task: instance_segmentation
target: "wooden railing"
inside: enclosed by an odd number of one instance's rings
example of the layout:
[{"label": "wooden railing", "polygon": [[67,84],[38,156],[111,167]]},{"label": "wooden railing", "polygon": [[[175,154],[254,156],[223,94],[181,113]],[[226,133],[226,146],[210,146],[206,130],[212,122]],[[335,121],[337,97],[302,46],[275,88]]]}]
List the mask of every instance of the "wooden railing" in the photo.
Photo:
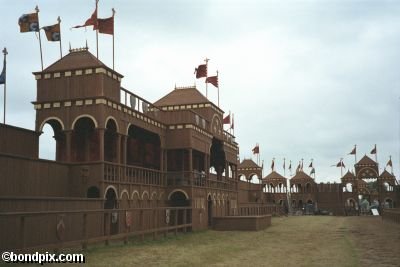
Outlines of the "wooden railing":
[{"label": "wooden railing", "polygon": [[384,209],[382,213],[382,219],[386,221],[390,221],[395,223],[400,224],[400,209]]},{"label": "wooden railing", "polygon": [[122,240],[126,243],[130,237],[138,237],[142,240],[149,235],[155,240],[160,234],[165,236],[169,233],[174,233],[190,231],[192,227],[192,210],[188,207],[164,207],[160,208],[143,208],[92,210],[54,211],[28,212],[0,212],[0,250],[27,251],[45,251],[56,250],[67,247],[80,247],[85,248],[92,243],[105,242],[107,245],[110,240]]},{"label": "wooden railing", "polygon": [[231,215],[238,216],[255,216],[272,214],[273,215],[279,215],[283,214],[283,208],[280,206],[272,204],[252,204],[254,205],[243,206],[239,206],[237,210],[237,213]]},{"label": "wooden railing", "polygon": [[215,175],[210,174],[208,179],[206,174],[201,172],[191,172],[187,171],[185,172],[167,172],[167,186],[187,186],[204,187],[221,189],[228,190],[236,190],[236,181],[230,178],[224,178],[219,181]]},{"label": "wooden railing", "polygon": [[121,87],[120,89],[121,91],[121,104],[122,104],[131,109],[135,111],[146,115],[155,119],[160,119],[160,114],[161,110],[148,101],[133,93],[126,89]]},{"label": "wooden railing", "polygon": [[151,169],[134,166],[130,166],[117,164],[113,163],[104,163],[104,180],[110,182],[138,184],[154,185],[165,186],[166,184],[165,177],[164,173],[158,170]]}]

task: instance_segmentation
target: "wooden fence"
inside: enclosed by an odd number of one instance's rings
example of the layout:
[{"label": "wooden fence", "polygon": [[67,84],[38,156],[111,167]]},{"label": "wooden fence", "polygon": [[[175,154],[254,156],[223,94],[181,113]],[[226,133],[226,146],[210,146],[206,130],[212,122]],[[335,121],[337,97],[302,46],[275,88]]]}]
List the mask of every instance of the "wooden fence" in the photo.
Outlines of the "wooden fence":
[{"label": "wooden fence", "polygon": [[173,233],[190,231],[192,227],[192,219],[191,208],[185,207],[164,207],[160,208],[140,208],[118,209],[54,211],[28,212],[0,212],[0,251],[10,250],[17,251],[47,251],[52,250],[56,251],[62,248],[69,247],[79,247],[86,248],[89,244],[103,242],[107,244],[113,240],[122,240],[126,243],[130,237],[138,237],[142,240],[146,235],[150,235],[155,238],[160,235],[166,235],[171,232]]},{"label": "wooden fence", "polygon": [[382,219],[386,221],[390,221],[395,223],[400,224],[400,209],[384,209],[382,213]]}]

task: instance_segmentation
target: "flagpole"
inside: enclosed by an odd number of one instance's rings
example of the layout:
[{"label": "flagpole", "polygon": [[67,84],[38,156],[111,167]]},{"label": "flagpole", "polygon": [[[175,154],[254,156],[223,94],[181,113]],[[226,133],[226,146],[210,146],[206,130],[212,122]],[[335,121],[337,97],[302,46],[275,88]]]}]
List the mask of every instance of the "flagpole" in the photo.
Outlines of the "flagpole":
[{"label": "flagpole", "polygon": [[59,24],[60,32],[59,49],[60,47],[60,58],[62,58],[62,48],[61,33],[61,24],[60,26],[61,21],[60,16],[58,16],[58,20],[57,18]]},{"label": "flagpole", "polygon": [[340,163],[341,173],[341,177],[343,177],[343,158],[341,158]]},{"label": "flagpole", "polygon": [[[38,31],[39,35],[39,43],[40,49],[41,65],[41,69],[43,72],[43,59],[42,50],[41,37],[40,30]],[[39,20],[39,9],[37,5],[35,9],[35,10],[37,14],[38,18],[38,22]]]},{"label": "flagpole", "polygon": [[[219,83],[218,84],[218,88],[217,86],[218,92],[218,108],[220,105],[220,96]],[[217,75],[217,82],[218,80],[218,70],[216,71]]]},{"label": "flagpole", "polygon": [[[206,57],[204,60],[206,63],[206,80],[207,82],[208,70],[208,61],[211,60]],[[206,97],[208,100],[208,84],[206,81]]]},{"label": "flagpole", "polygon": [[115,61],[115,55],[114,57],[115,53],[114,44],[115,28],[114,26],[115,24],[114,17],[115,13],[116,13],[114,8],[112,8],[113,24],[113,35],[112,39],[113,55],[113,71],[115,67],[114,61],[115,63],[114,59]]},{"label": "flagpole", "polygon": [[5,75],[4,86],[4,105],[3,120],[4,125],[6,122],[6,81],[7,83],[6,74],[7,76],[6,71],[7,73],[6,66],[6,57],[8,53],[6,47],[4,47],[3,51],[2,51],[4,55],[4,66],[5,70],[4,75]]},{"label": "flagpole", "polygon": [[286,176],[286,172],[285,163],[285,157],[284,159],[284,176]]},{"label": "flagpole", "polygon": [[355,164],[357,164],[357,158],[356,153],[357,155],[357,148],[356,150],[357,145],[355,143],[355,155],[354,153],[355,157]]},{"label": "flagpole", "polygon": [[99,58],[98,45],[98,20],[97,22],[98,16],[98,4],[99,0],[96,0],[96,21],[95,23],[97,24],[96,27],[97,25],[96,30],[96,47],[97,59]]}]

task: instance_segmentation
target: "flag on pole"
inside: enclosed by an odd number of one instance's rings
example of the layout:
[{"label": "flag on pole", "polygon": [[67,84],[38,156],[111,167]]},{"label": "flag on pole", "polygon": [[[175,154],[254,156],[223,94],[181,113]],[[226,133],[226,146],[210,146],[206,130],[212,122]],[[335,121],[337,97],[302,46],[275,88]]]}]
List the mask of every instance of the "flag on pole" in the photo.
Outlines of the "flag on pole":
[{"label": "flag on pole", "polygon": [[207,83],[211,83],[213,85],[217,88],[219,88],[218,77],[219,76],[209,76],[211,77],[207,77],[205,82]]},{"label": "flag on pole", "polygon": [[393,166],[391,158],[390,158],[386,165],[387,166],[393,167]]},{"label": "flag on pole", "polygon": [[195,69],[196,78],[198,79],[203,77],[207,77],[207,64],[202,64],[200,65],[196,68]]},{"label": "flag on pole", "polygon": [[231,129],[234,129],[234,115],[232,112],[232,120]]},{"label": "flag on pole", "polygon": [[315,174],[315,168],[313,166],[310,173],[310,175]]},{"label": "flag on pole", "polygon": [[271,165],[271,169],[273,172],[274,168],[274,160],[273,158]]},{"label": "flag on pole", "polygon": [[5,84],[6,80],[6,62],[4,58],[3,69],[0,75],[0,84]]},{"label": "flag on pole", "polygon": [[345,166],[342,160],[340,160],[336,165],[336,167],[344,167],[345,169]]},{"label": "flag on pole", "polygon": [[38,13],[32,13],[28,14],[24,14],[19,18],[18,23],[20,27],[20,32],[38,32],[39,30],[39,24]]},{"label": "flag on pole", "polygon": [[114,35],[114,16],[111,17],[103,19],[97,19],[97,25],[94,25],[93,30],[99,29],[99,33]]},{"label": "flag on pole", "polygon": [[58,23],[53,25],[42,27],[43,31],[44,30],[48,41],[61,41],[60,24]]},{"label": "flag on pole", "polygon": [[230,118],[230,114],[229,114],[224,118],[223,119],[223,124],[230,124],[231,122]]},{"label": "flag on pole", "polygon": [[356,145],[349,154],[350,155],[355,155],[356,153]]},{"label": "flag on pole", "polygon": [[309,168],[313,168],[313,161],[311,161],[310,165],[309,163]]},{"label": "flag on pole", "polygon": [[370,154],[376,154],[377,152],[376,144],[372,150],[371,150]]},{"label": "flag on pole", "polygon": [[290,161],[288,169],[289,169],[290,172],[292,170],[292,166],[291,161]]},{"label": "flag on pole", "polygon": [[252,150],[253,154],[259,154],[259,145],[257,144]]},{"label": "flag on pole", "polygon": [[96,7],[93,13],[90,18],[86,20],[86,22],[82,25],[73,26],[72,28],[78,28],[90,26],[94,26],[94,28],[97,24],[97,1],[96,3]]},{"label": "flag on pole", "polygon": [[285,166],[285,158],[284,160],[283,167],[284,171],[286,167]]},{"label": "flag on pole", "polygon": [[300,161],[296,169],[296,173],[300,171],[301,169],[301,163]]}]

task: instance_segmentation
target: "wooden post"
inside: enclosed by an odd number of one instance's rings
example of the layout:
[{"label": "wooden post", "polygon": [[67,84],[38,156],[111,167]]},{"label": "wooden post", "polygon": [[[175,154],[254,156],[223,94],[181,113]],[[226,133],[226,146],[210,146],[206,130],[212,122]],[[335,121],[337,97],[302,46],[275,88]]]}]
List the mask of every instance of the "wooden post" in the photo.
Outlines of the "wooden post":
[{"label": "wooden post", "polygon": [[[186,207],[183,211],[183,223],[185,226],[187,222],[187,211]],[[183,228],[183,232],[185,233],[187,232],[187,228],[186,226]]]},{"label": "wooden post", "polygon": [[83,238],[82,249],[86,249],[87,247],[87,213],[84,213],[83,216],[83,233],[82,231]]},{"label": "wooden post", "polygon": [[177,209],[175,209],[175,216],[174,220],[175,218],[174,226],[175,224],[175,230],[174,228],[175,232],[175,235],[177,235],[178,227],[177,229],[178,223],[178,214],[179,210]]}]

